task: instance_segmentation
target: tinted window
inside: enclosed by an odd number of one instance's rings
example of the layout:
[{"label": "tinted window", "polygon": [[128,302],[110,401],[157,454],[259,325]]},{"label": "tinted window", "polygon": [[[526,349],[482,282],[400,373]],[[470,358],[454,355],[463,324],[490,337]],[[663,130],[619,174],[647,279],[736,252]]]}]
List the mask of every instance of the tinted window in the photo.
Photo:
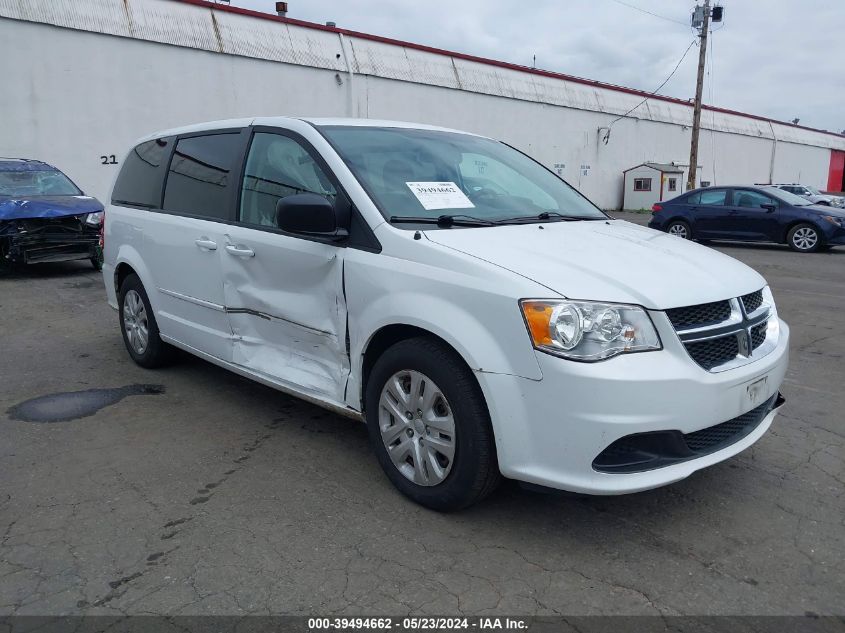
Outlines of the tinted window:
[{"label": "tinted window", "polygon": [[707,190],[691,195],[688,201],[689,204],[712,205],[725,205],[727,190]]},{"label": "tinted window", "polygon": [[215,219],[228,219],[229,215],[230,187],[232,179],[236,177],[232,171],[238,155],[240,140],[240,134],[217,134],[213,135],[184,138],[178,141],[168,171],[164,201],[164,209],[171,211]]},{"label": "tinted window", "polygon": [[768,204],[774,204],[774,200],[771,198],[758,192],[749,190],[736,190],[734,193],[734,205],[739,207],[748,208],[761,208],[761,205]]},{"label": "tinted window", "polygon": [[140,144],[133,149],[126,158],[116,181],[112,194],[112,204],[128,204],[151,208],[159,207],[161,200],[161,191],[164,173],[164,164],[168,158],[173,138],[168,139],[157,139]]},{"label": "tinted window", "polygon": [[280,198],[302,193],[316,193],[334,202],[336,191],[324,172],[302,145],[292,138],[275,134],[255,133],[245,167],[240,210],[240,218],[243,223],[275,227],[276,204]]}]

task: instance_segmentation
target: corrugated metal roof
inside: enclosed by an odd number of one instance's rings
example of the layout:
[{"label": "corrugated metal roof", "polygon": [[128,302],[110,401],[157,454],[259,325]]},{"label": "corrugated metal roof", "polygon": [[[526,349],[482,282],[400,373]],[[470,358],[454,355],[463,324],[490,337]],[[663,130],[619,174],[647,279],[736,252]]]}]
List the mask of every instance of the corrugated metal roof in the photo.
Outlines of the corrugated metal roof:
[{"label": "corrugated metal roof", "polygon": [[683,169],[675,165],[671,164],[665,164],[650,162],[646,162],[648,163],[643,163],[647,166],[662,172],[675,173],[679,173],[683,171]]},{"label": "corrugated metal roof", "polygon": [[[349,40],[353,70],[359,74],[444,87],[602,113],[614,117],[624,114],[648,96],[649,100],[627,117],[690,126],[693,107],[686,101],[558,73],[536,69],[352,31],[196,0],[0,0],[0,17],[44,23],[57,26],[204,50],[343,72],[347,71],[338,40],[340,34]],[[845,136],[705,105],[702,128],[750,136],[845,150]]]}]

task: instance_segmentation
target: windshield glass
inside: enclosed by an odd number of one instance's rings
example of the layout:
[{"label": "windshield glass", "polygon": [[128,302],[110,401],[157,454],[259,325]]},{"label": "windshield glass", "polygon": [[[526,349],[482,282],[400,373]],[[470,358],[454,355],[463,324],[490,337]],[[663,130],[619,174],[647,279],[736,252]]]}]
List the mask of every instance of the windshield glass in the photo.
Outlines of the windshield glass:
[{"label": "windshield glass", "polygon": [[813,204],[805,198],[791,193],[775,187],[766,188],[767,193],[793,206],[807,206]]},{"label": "windshield glass", "polygon": [[0,171],[0,195],[5,196],[25,197],[36,196],[51,196],[78,195],[82,193],[64,174],[56,170],[44,170],[42,171]]},{"label": "windshield glass", "polygon": [[500,142],[465,134],[415,129],[347,126],[326,126],[319,128],[347,164],[386,218],[437,218],[446,214],[488,221],[534,219],[547,212],[554,221],[556,214],[578,219],[608,219],[606,215],[570,186],[538,163]]},{"label": "windshield glass", "polygon": [[813,187],[809,186],[804,186],[804,188],[814,195],[822,195],[820,191],[817,189]]}]

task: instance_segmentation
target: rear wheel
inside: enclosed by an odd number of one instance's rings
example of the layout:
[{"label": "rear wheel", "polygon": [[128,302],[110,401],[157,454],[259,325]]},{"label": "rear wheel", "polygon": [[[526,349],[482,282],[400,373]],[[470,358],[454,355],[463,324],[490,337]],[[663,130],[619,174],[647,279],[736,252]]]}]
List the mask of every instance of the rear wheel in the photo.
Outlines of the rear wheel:
[{"label": "rear wheel", "polygon": [[670,222],[666,229],[667,233],[674,236],[689,240],[692,239],[692,232],[689,224],[684,221],[677,220]]},{"label": "rear wheel", "polygon": [[459,356],[447,346],[433,339],[420,337],[399,342],[384,352],[374,365],[368,381],[365,396],[366,415],[371,443],[383,469],[395,487],[417,503],[439,511],[458,510],[480,501],[494,490],[500,481],[492,429],[486,404],[473,374]]},{"label": "rear wheel", "polygon": [[822,246],[821,236],[817,228],[810,224],[804,223],[792,227],[787,236],[787,243],[794,251],[806,253],[818,251]]},{"label": "rear wheel", "polygon": [[146,292],[138,276],[130,273],[122,282],[119,293],[119,317],[124,343],[129,354],[138,365],[147,368],[155,368],[168,364],[175,356],[175,349],[161,340],[155,318]]}]

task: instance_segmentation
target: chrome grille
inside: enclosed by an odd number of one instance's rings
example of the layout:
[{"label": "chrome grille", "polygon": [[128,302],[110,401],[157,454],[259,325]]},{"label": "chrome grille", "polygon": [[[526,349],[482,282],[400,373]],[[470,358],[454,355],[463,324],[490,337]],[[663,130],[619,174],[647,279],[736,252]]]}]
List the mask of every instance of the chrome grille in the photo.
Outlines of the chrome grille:
[{"label": "chrome grille", "polygon": [[752,351],[757,349],[765,342],[767,331],[768,322],[764,322],[751,328],[751,347]]},{"label": "chrome grille", "polygon": [[774,309],[767,301],[762,290],[732,299],[670,309],[666,311],[668,317],[690,357],[705,370],[713,372],[722,371],[746,364],[770,352],[777,343],[777,335],[772,341],[768,336],[768,323]]},{"label": "chrome grille", "polygon": [[702,367],[708,370],[733,360],[739,353],[739,344],[737,335],[730,335],[723,337],[697,342],[687,344],[686,348],[691,357]]},{"label": "chrome grille", "polygon": [[763,300],[762,291],[756,291],[756,292],[745,295],[741,298],[744,307],[747,314],[750,314],[756,311],[762,304]]},{"label": "chrome grille", "polygon": [[721,322],[726,320],[730,317],[731,309],[729,301],[722,301],[714,302],[667,310],[667,314],[674,327],[677,329],[694,325],[695,327]]}]

